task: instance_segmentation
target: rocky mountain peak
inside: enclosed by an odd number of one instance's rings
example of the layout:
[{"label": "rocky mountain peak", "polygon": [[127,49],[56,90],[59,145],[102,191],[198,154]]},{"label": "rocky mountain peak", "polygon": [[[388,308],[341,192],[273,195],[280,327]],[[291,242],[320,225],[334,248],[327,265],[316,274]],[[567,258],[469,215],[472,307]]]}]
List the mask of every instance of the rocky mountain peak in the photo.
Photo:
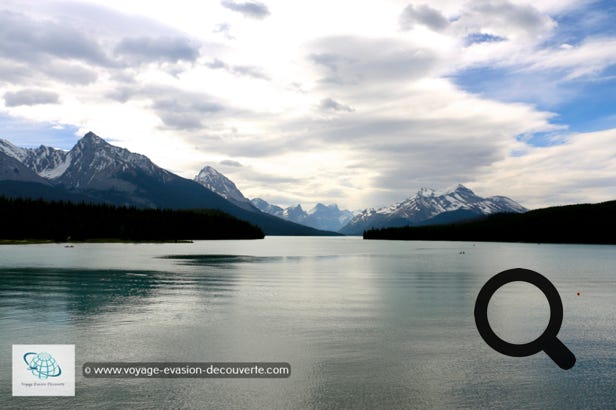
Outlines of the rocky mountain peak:
[{"label": "rocky mountain peak", "polygon": [[245,209],[254,210],[254,205],[242,193],[233,182],[224,175],[211,166],[205,165],[194,178],[194,181],[235,204]]},{"label": "rocky mountain peak", "polygon": [[496,197],[484,198],[480,197],[463,185],[459,184],[451,188],[439,192],[429,188],[421,188],[416,194],[398,203],[376,210],[365,210],[354,217],[340,232],[347,234],[361,234],[365,229],[398,226],[414,225],[424,223],[439,215],[462,210],[469,212],[464,212],[465,217],[472,215],[478,216],[501,212],[526,212],[525,208],[516,202],[506,197]]}]

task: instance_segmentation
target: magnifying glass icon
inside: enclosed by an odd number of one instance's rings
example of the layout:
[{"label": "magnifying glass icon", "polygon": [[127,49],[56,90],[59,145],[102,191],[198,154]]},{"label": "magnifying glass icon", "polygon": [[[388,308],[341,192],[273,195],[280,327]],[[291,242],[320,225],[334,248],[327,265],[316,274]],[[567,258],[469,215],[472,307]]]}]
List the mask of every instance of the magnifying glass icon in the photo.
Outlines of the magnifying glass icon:
[{"label": "magnifying glass icon", "polygon": [[[558,292],[551,282],[545,277],[537,272],[526,269],[517,268],[500,272],[487,281],[478,294],[475,305],[474,314],[477,328],[481,336],[487,344],[495,350],[503,354],[514,357],[522,357],[531,356],[543,350],[560,368],[567,370],[574,366],[576,359],[574,355],[557,337],[563,318],[563,305]],[[505,284],[518,281],[530,283],[540,289],[548,300],[550,308],[550,319],[548,325],[543,334],[533,341],[523,344],[514,344],[506,342],[496,335],[490,326],[487,313],[489,301],[495,292]]]}]

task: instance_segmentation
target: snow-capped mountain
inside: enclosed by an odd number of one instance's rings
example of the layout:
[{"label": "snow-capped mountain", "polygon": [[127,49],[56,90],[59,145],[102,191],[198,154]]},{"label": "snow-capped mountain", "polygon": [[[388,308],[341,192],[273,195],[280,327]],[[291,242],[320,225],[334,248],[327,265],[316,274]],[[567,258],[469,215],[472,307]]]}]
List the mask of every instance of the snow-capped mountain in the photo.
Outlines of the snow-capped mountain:
[{"label": "snow-capped mountain", "polygon": [[305,211],[300,204],[290,207],[284,208],[271,204],[260,198],[248,200],[231,180],[211,166],[205,166],[194,179],[198,183],[228,200],[236,205],[245,209],[256,210],[281,218],[288,221],[323,230],[333,231],[337,231],[350,221],[353,215],[350,211],[345,210],[341,211],[336,205],[324,205],[319,203],[309,211]]},{"label": "snow-capped mountain", "polygon": [[266,201],[260,198],[251,199],[253,205],[262,211],[282,218],[290,221],[298,223],[318,229],[334,231],[338,231],[350,221],[353,216],[352,212],[345,210],[340,210],[336,204],[326,205],[319,203],[309,211],[305,211],[300,204],[292,207],[284,208],[270,204]]},{"label": "snow-capped mountain", "polygon": [[125,149],[110,144],[90,131],[68,152],[64,171],[55,178],[57,183],[65,188],[72,189],[101,191],[113,188],[119,191],[130,193],[138,191],[139,185],[131,180],[133,178],[147,177],[155,179],[157,182],[166,183],[179,177],[157,166],[144,155],[133,153]]},{"label": "snow-capped mountain", "polygon": [[21,162],[25,158],[27,154],[28,149],[15,146],[9,140],[0,139],[0,152]]},{"label": "snow-capped mountain", "polygon": [[50,179],[56,178],[62,175],[69,165],[69,159],[67,151],[41,145],[37,148],[29,149],[23,163],[42,177]]},{"label": "snow-capped mountain", "polygon": [[[328,227],[327,229],[338,231],[348,223],[353,217],[353,213],[348,210],[340,210],[336,204],[326,205],[319,203],[317,203],[314,208],[308,211],[308,216],[306,219],[306,225],[314,227]],[[320,230],[325,228],[316,228]]]},{"label": "snow-capped mountain", "polygon": [[110,144],[90,131],[68,152],[42,146],[34,149],[17,147],[5,140],[0,140],[0,194],[12,197],[42,198],[50,200],[67,200],[164,209],[216,209],[257,225],[268,235],[329,235],[333,234],[290,222],[259,211],[248,202],[246,207],[241,208],[211,190],[192,180],[186,179],[157,166],[147,157]]},{"label": "snow-capped mountain", "polygon": [[247,209],[254,210],[253,204],[242,193],[232,181],[212,167],[210,166],[206,166],[195,176],[194,180],[198,183],[240,207]]},{"label": "snow-capped mountain", "polygon": [[284,209],[282,217],[287,220],[293,221],[299,223],[303,223],[307,218],[308,214],[304,210],[300,204],[288,207]]},{"label": "snow-capped mountain", "polygon": [[0,151],[17,160],[26,166],[41,177],[49,179],[55,178],[59,176],[65,171],[68,164],[67,161],[68,152],[66,151],[42,145],[37,148],[24,148],[18,147],[6,140],[0,139]]},{"label": "snow-capped mountain", "polygon": [[367,209],[356,215],[340,232],[345,234],[356,235],[361,234],[365,229],[395,226],[400,226],[446,222],[453,222],[457,219],[467,219],[471,217],[501,212],[512,212],[519,213],[528,210],[516,202],[504,196],[496,196],[485,198],[477,196],[474,192],[462,185],[458,185],[454,188],[440,192],[427,188],[423,188],[415,195],[401,202],[377,210],[373,209]]},{"label": "snow-capped mountain", "polygon": [[30,182],[46,185],[51,185],[50,183],[30,169],[19,160],[13,156],[7,154],[4,150],[0,150],[0,181],[7,181]]},{"label": "snow-capped mountain", "polygon": [[37,148],[25,148],[17,147],[8,141],[0,139],[0,151],[12,157],[35,173],[61,187],[73,190],[103,190],[111,188],[118,191],[136,191],[135,187],[122,178],[128,174],[137,172],[156,177],[164,182],[177,176],[153,164],[147,157],[110,144],[92,132],[88,132],[69,152],[42,145]]},{"label": "snow-capped mountain", "polygon": [[261,211],[278,217],[282,217],[284,212],[284,208],[269,203],[261,198],[255,198],[250,201],[255,207]]}]

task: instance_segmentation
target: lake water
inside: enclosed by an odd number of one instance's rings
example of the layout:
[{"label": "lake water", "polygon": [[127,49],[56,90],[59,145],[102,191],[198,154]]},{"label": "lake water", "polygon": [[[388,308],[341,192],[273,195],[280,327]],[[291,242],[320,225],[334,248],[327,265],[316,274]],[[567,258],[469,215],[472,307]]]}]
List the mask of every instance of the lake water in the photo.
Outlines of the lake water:
[{"label": "lake water", "polygon": [[[614,408],[616,404],[616,247],[606,246],[485,243],[364,241],[358,238],[270,237],[256,241],[204,241],[191,244],[84,244],[69,248],[55,244],[0,247],[0,408],[132,408],[263,408],[267,409],[322,408],[374,409],[379,408]],[[533,269],[547,276],[560,292],[564,307],[564,320],[559,337],[578,357],[574,369],[562,371],[542,352],[527,358],[513,358],[496,353],[481,340],[473,319],[474,299],[484,282],[499,271],[517,267]],[[290,362],[293,374],[287,379],[94,379],[82,377],[81,366],[88,361]],[[76,344],[76,397],[27,398],[11,397],[11,344]],[[523,343],[538,337],[547,324],[550,309],[539,290],[520,283],[503,286],[490,302],[489,318],[496,332],[512,342]]]}]

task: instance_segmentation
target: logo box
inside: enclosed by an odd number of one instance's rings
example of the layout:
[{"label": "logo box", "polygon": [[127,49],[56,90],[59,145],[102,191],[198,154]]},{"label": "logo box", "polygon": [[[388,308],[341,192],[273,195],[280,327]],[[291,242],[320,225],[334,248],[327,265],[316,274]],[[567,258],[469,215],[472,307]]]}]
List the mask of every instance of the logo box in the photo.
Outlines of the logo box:
[{"label": "logo box", "polygon": [[75,345],[12,345],[12,396],[75,396]]}]

